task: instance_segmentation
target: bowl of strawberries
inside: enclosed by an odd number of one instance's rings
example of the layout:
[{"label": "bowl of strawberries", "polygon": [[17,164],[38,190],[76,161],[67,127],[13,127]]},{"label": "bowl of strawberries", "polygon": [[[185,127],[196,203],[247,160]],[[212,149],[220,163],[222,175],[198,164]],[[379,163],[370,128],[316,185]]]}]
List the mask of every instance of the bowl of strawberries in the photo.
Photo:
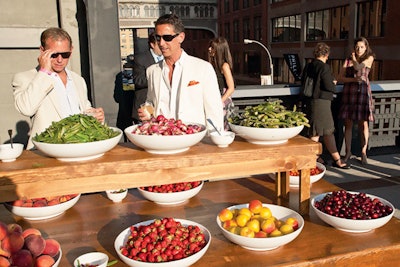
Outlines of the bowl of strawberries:
[{"label": "bowl of strawberries", "polygon": [[[314,183],[320,180],[324,175],[326,171],[326,168],[322,163],[316,162],[316,167],[310,169],[310,184]],[[299,171],[297,170],[293,170],[291,171],[290,172],[290,186],[293,187],[299,187],[300,178],[299,175]]]},{"label": "bowl of strawberries", "polygon": [[152,186],[142,187],[138,188],[139,193],[146,199],[154,202],[161,205],[176,205],[184,203],[191,198],[198,194],[204,185],[204,181],[196,181],[192,182],[183,182],[179,183],[167,184],[156,186]]},{"label": "bowl of strawberries", "polygon": [[152,118],[148,121],[144,121],[140,124],[133,125],[126,128],[124,131],[128,139],[135,145],[152,154],[174,154],[186,151],[192,146],[200,142],[205,136],[207,131],[205,125],[194,123],[185,123],[178,119],[176,120],[172,118],[169,119],[160,114],[157,118]]},{"label": "bowl of strawberries", "polygon": [[[120,233],[115,240],[114,247],[120,259],[129,266],[136,267],[148,267],[155,266],[159,267],[186,266],[190,266],[199,260],[207,251],[211,241],[211,235],[208,229],[202,225],[192,221],[182,219],[166,218],[161,218],[138,223],[127,228]],[[161,239],[166,242],[160,242]],[[144,253],[145,250],[150,252]]]}]

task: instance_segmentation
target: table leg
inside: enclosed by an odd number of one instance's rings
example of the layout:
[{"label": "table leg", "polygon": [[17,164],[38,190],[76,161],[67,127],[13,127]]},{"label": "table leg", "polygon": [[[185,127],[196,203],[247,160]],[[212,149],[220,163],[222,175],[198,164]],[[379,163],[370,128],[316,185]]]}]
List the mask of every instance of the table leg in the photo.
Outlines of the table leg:
[{"label": "table leg", "polygon": [[277,198],[283,198],[288,199],[289,195],[289,190],[290,192],[289,185],[289,172],[278,172],[277,174],[276,172],[276,177],[275,182],[276,180],[275,186]]},{"label": "table leg", "polygon": [[310,169],[302,169],[304,170],[300,170],[299,193],[299,213],[302,215],[308,215],[309,213],[310,190],[311,187],[310,182]]}]

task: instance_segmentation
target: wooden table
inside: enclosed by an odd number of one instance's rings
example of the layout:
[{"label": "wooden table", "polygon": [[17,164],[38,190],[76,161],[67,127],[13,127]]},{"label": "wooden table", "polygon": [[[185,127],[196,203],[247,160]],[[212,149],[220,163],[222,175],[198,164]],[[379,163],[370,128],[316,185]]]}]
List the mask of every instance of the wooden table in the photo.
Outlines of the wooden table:
[{"label": "wooden table", "polygon": [[322,152],[321,144],[300,136],[296,136],[283,145],[255,145],[238,138],[227,148],[219,148],[206,139],[182,153],[170,155],[156,155],[148,153],[130,144],[119,145],[98,159],[80,162],[64,162],[45,156],[38,151],[24,151],[21,157],[11,163],[0,163],[0,202],[10,201],[23,197],[29,198],[74,193],[84,193],[97,192],[117,188],[131,188],[188,181],[205,180],[218,180],[245,177],[256,174],[277,173],[276,191],[278,197],[287,197],[289,192],[287,172],[293,169],[302,170],[299,200],[300,214],[307,214],[309,210],[310,184],[310,168],[315,167],[317,155]]},{"label": "wooden table", "polygon": [[[74,259],[83,253],[95,251],[106,252],[111,260],[115,259],[119,261],[114,267],[126,266],[119,259],[113,246],[114,240],[118,234],[131,225],[139,222],[156,218],[169,217],[187,219],[201,224],[208,228],[212,236],[211,244],[205,255],[194,266],[198,267],[221,266],[330,266],[386,266],[396,266],[400,260],[400,221],[394,217],[387,225],[370,232],[361,234],[351,234],[334,229],[317,218],[312,210],[309,215],[304,216],[305,224],[303,230],[295,240],[284,246],[270,251],[258,252],[250,251],[232,243],[225,238],[216,223],[216,216],[221,209],[229,206],[248,202],[253,199],[258,199],[265,203],[274,203],[275,193],[275,185],[272,179],[266,175],[260,175],[245,179],[236,179],[212,182],[206,182],[200,193],[183,205],[171,206],[161,206],[143,199],[136,189],[131,189],[127,197],[121,203],[115,204],[108,200],[104,192],[83,195],[76,205],[58,217],[42,221],[27,221],[13,215],[0,204],[0,220],[7,223],[16,222],[22,225],[24,229],[28,227],[38,228],[47,237],[54,238],[60,242],[63,254],[60,266],[64,267],[71,266]],[[312,195],[334,190],[338,188],[322,179],[311,186]],[[290,198],[290,202],[281,203],[294,209],[298,207],[296,199]],[[298,189],[291,189],[290,195],[297,196]]]}]

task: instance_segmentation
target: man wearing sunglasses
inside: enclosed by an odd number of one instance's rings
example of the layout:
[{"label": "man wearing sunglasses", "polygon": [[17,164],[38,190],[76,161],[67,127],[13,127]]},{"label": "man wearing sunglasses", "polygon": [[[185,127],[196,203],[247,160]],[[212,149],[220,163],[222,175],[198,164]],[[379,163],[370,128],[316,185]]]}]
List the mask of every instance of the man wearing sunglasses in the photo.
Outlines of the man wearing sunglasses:
[{"label": "man wearing sunglasses", "polygon": [[41,39],[40,54],[38,58],[38,66],[34,69],[16,74],[13,79],[12,83],[15,106],[20,113],[31,118],[31,129],[27,149],[33,148],[32,137],[44,131],[53,121],[57,121],[74,114],[83,113],[89,111],[100,121],[104,121],[104,113],[102,108],[93,109],[87,95],[87,86],[85,81],[81,76],[67,68],[68,63],[73,49],[71,37],[67,32],[60,28],[50,28],[41,33]]},{"label": "man wearing sunglasses", "polygon": [[[216,74],[211,64],[204,60],[189,55],[180,47],[185,38],[184,26],[181,20],[175,14],[167,14],[160,17],[155,23],[155,36],[159,47],[164,57],[164,60],[147,68],[148,91],[146,100],[154,104],[155,116],[162,114],[167,118],[180,119],[185,122],[192,122],[207,125],[208,130],[213,131],[212,126],[208,123],[206,119],[211,119],[218,129],[223,129],[223,109]],[[138,110],[140,120],[145,120],[149,119],[145,112],[140,109]]]}]

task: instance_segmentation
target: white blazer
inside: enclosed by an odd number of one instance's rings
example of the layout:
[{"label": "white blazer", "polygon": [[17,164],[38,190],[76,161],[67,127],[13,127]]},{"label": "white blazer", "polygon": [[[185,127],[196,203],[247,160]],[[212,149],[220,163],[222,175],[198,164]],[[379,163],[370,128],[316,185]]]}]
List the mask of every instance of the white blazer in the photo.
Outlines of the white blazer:
[{"label": "white blazer", "polygon": [[[14,103],[17,110],[23,115],[30,117],[32,126],[31,129],[27,149],[31,149],[34,146],[31,139],[37,134],[39,134],[49,127],[53,121],[58,121],[63,119],[58,98],[56,92],[53,90],[54,86],[52,77],[45,73],[36,71],[38,69],[33,69],[28,71],[17,73],[13,78],[12,83],[14,98]],[[92,106],[88,99],[86,82],[81,76],[76,73],[69,71],[68,73],[70,74],[75,86],[76,94],[79,99],[79,107],[82,112]]]},{"label": "white blazer", "polygon": [[[201,59],[185,54],[185,58],[183,63],[183,67],[181,81],[178,92],[177,115],[176,119],[180,119],[184,122],[190,122],[199,123],[207,126],[210,131],[214,130],[212,126],[205,120],[209,118],[213,121],[217,128],[223,129],[224,125],[223,120],[223,107],[215,70],[210,63]],[[155,109],[155,115],[160,114],[160,108],[158,105],[160,98],[160,79],[162,79],[162,71],[163,61],[148,67],[146,72],[148,81],[148,87],[147,100],[153,102]]]}]

